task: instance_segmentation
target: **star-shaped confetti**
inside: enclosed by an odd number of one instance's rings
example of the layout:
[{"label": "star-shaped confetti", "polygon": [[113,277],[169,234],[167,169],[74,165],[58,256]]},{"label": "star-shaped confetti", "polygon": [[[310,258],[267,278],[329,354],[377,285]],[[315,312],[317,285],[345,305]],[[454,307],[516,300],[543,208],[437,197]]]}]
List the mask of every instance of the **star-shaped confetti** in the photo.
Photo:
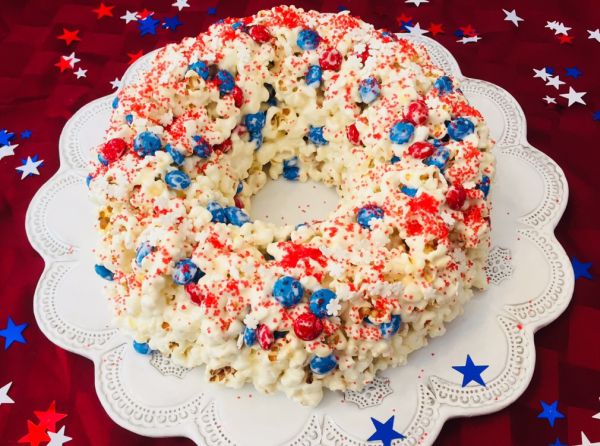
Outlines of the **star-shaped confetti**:
[{"label": "star-shaped confetti", "polygon": [[126,24],[127,24],[133,21],[137,21],[140,18],[137,12],[138,11],[131,12],[127,10],[124,16],[119,17],[123,20],[125,20]]},{"label": "star-shaped confetti", "polygon": [[20,133],[20,137],[23,139],[27,139],[31,137],[32,133],[30,130],[26,129]]},{"label": "star-shaped confetti", "polygon": [[176,0],[175,3],[172,4],[172,6],[177,7],[179,11],[186,7],[190,7],[189,3],[188,5],[188,0]]},{"label": "star-shaped confetti", "polygon": [[548,78],[546,84],[548,86],[552,86],[556,88],[557,89],[559,89],[561,84],[562,85],[566,83],[562,81],[561,81],[559,76],[558,75],[551,77],[550,75]]},{"label": "star-shaped confetti", "polygon": [[18,144],[2,146],[0,146],[0,160],[1,160],[6,157],[15,155],[14,154],[14,150],[18,147]]},{"label": "star-shaped confetti", "polygon": [[547,95],[542,99],[548,104],[556,104],[556,99],[553,97],[551,97]]},{"label": "star-shaped confetti", "polygon": [[[139,59],[143,54],[142,50],[137,51],[139,52],[133,53],[127,53],[129,60],[128,64],[130,65]],[[114,86],[113,84],[113,88],[115,88]]]},{"label": "star-shaped confetti", "polygon": [[572,29],[570,27],[566,27],[563,22],[554,21],[552,22],[548,21],[546,25],[546,28],[548,28],[554,31],[556,35],[560,34],[567,35],[568,31]]},{"label": "star-shaped confetti", "polygon": [[533,70],[535,74],[534,77],[535,78],[540,78],[545,81],[547,81],[548,78],[551,73],[550,74],[547,70],[547,68],[543,68],[539,70],[538,70],[534,68]]},{"label": "star-shaped confetti", "polygon": [[581,76],[582,74],[582,72],[575,66],[571,67],[567,67],[566,70],[566,76],[575,78],[575,79]]},{"label": "star-shaped confetti", "polygon": [[472,27],[473,26],[469,24],[466,26],[460,27],[459,30],[462,31],[462,36],[472,37],[476,35],[477,34],[476,30]]},{"label": "star-shaped confetti", "polygon": [[111,85],[113,89],[115,89],[120,88],[122,84],[121,79],[117,78],[114,79],[114,80],[110,82]]},{"label": "star-shaped confetti", "polygon": [[410,34],[419,36],[427,34],[429,31],[421,28],[419,23],[416,23],[415,26],[406,26],[407,29]]},{"label": "star-shaped confetti", "polygon": [[61,73],[67,70],[72,70],[73,68],[70,61],[64,56],[61,56],[60,61],[54,65],[59,68]]},{"label": "star-shaped confetti", "polygon": [[[596,414],[592,417],[592,418],[600,420],[600,412]],[[599,399],[600,401],[600,398]]]},{"label": "star-shaped confetti", "polygon": [[559,440],[561,439],[557,438],[554,443],[553,443],[549,446],[568,446],[564,444]]},{"label": "star-shaped confetti", "polygon": [[592,443],[590,441],[584,432],[581,432],[581,439],[582,443],[579,445],[575,445],[578,446],[600,446],[600,442],[596,442]]},{"label": "star-shaped confetti", "polygon": [[1,129],[0,132],[0,146],[8,145],[13,138],[14,138],[15,134],[11,132],[9,132],[5,129]]},{"label": "star-shaped confetti", "polygon": [[600,110],[598,110],[593,113],[593,119],[596,121],[600,121]]},{"label": "star-shaped confetti", "polygon": [[551,404],[548,404],[543,401],[539,401],[543,409],[541,413],[538,416],[539,419],[547,419],[551,427],[554,427],[555,421],[559,419],[565,418],[564,414],[558,411],[558,399]]},{"label": "star-shaped confetti", "polygon": [[27,342],[23,336],[22,332],[27,328],[28,324],[24,323],[19,325],[16,325],[10,316],[8,319],[6,328],[0,330],[0,337],[3,337],[5,340],[4,346],[4,350],[6,350],[15,342],[24,344]]},{"label": "star-shaped confetti", "polygon": [[162,25],[164,29],[168,29],[172,31],[174,31],[180,26],[184,24],[179,20],[179,19],[177,15],[174,16],[169,18],[164,17],[166,18],[163,19],[163,24]]},{"label": "star-shaped confetti", "polygon": [[65,418],[68,415],[56,412],[56,403],[54,400],[50,405],[46,411],[34,411],[35,416],[38,418],[40,424],[44,426],[48,430],[55,431],[57,422]]},{"label": "star-shaped confetti", "polygon": [[77,71],[74,72],[77,78],[78,79],[82,77],[86,77],[87,69],[82,69],[80,66]]},{"label": "star-shaped confetti", "polygon": [[50,441],[47,446],[61,446],[68,442],[72,440],[72,438],[65,435],[65,426],[62,426],[60,430],[57,433],[48,431],[47,433],[50,437]]},{"label": "star-shaped confetti", "polygon": [[139,19],[137,20],[143,20],[150,16],[154,14],[154,12],[144,8],[143,10],[138,13]]},{"label": "star-shaped confetti", "polygon": [[62,34],[57,36],[57,39],[64,40],[68,46],[69,45],[75,41],[79,41],[81,40],[78,34],[81,31],[77,29],[71,31],[66,28],[63,28],[63,32]]},{"label": "star-shaped confetti", "polygon": [[97,19],[99,19],[103,17],[112,17],[113,15],[112,10],[113,10],[115,6],[108,6],[101,2],[98,8],[91,10],[97,15]]},{"label": "star-shaped confetti", "polygon": [[476,35],[474,36],[467,37],[467,36],[460,38],[462,39],[457,40],[457,42],[465,44],[478,42],[481,38],[482,37]]},{"label": "star-shaped confetti", "polygon": [[28,157],[27,160],[22,160],[22,165],[14,169],[22,172],[21,180],[22,180],[31,175],[40,175],[38,168],[43,165],[44,160],[38,160],[38,155],[34,155],[34,157]]},{"label": "star-shaped confetti", "polygon": [[209,7],[207,11],[207,14],[211,16],[213,16],[217,14],[217,8],[215,7]]},{"label": "star-shaped confetti", "polygon": [[148,35],[146,34],[156,35],[156,28],[160,21],[155,19],[151,16],[149,16],[144,19],[138,21],[138,26],[141,36]]},{"label": "star-shaped confetti", "polygon": [[592,265],[592,262],[580,262],[576,257],[572,257],[571,262],[573,267],[575,279],[583,277],[592,280],[592,276],[589,271],[589,269]]},{"label": "star-shaped confetti", "polygon": [[599,42],[600,42],[600,29],[593,30],[595,31],[590,30],[586,31],[589,33],[588,39],[593,39]]},{"label": "star-shaped confetti", "polygon": [[18,440],[18,443],[28,443],[32,446],[39,446],[41,442],[46,442],[50,440],[50,438],[46,432],[45,426],[36,424],[29,420],[28,419],[27,424],[28,433],[24,436]]},{"label": "star-shaped confetti", "polygon": [[423,3],[429,3],[429,0],[405,0],[405,3],[408,4],[413,4],[417,7],[418,7]]},{"label": "star-shaped confetti", "polygon": [[568,105],[569,107],[576,103],[580,103],[581,104],[586,105],[585,101],[581,98],[588,93],[586,92],[577,92],[571,87],[569,87],[569,93],[564,94],[560,94],[560,96],[565,98],[568,99]]},{"label": "star-shaped confetti", "polygon": [[520,21],[525,21],[520,17],[518,16],[515,9],[509,12],[509,11],[503,9],[502,11],[504,12],[505,16],[505,21],[509,21],[513,23],[514,25],[518,27]]},{"label": "star-shaped confetti", "polygon": [[463,375],[463,379],[461,387],[466,387],[472,380],[481,385],[485,387],[485,383],[480,374],[490,366],[486,365],[475,365],[470,355],[467,355],[466,362],[465,366],[452,366],[453,370],[454,369]]},{"label": "star-shaped confetti", "polygon": [[68,56],[64,56],[65,60],[67,60],[70,64],[72,69],[74,66],[81,60],[76,57],[74,52],[73,52]]},{"label": "star-shaped confetti", "polygon": [[12,404],[15,402],[8,395],[11,385],[12,387],[12,382],[10,382],[1,388],[0,389],[0,406],[3,404]]},{"label": "star-shaped confetti", "polygon": [[565,35],[559,35],[561,36],[557,36],[557,40],[561,43],[559,44],[570,44],[572,43],[574,38],[573,36]]},{"label": "star-shaped confetti", "polygon": [[434,36],[435,36],[441,33],[444,33],[443,27],[441,23],[431,23],[429,27],[429,32]]},{"label": "star-shaped confetti", "polygon": [[374,418],[371,417],[371,420],[375,428],[375,432],[369,437],[367,441],[381,441],[384,446],[391,446],[393,440],[398,439],[403,439],[406,437],[393,429],[394,422],[394,416],[391,416],[384,424]]}]

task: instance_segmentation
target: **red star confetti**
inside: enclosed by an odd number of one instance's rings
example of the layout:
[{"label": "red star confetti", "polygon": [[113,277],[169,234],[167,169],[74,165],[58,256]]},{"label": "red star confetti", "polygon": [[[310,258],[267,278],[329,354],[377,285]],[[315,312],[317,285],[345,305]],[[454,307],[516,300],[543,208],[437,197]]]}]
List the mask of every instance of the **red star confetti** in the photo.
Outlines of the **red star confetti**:
[{"label": "red star confetti", "polygon": [[112,17],[113,15],[112,10],[116,6],[108,6],[103,3],[100,3],[100,5],[98,8],[91,10],[97,15],[97,19],[99,19],[103,17]]},{"label": "red star confetti", "polygon": [[561,43],[559,44],[567,44],[565,43],[571,44],[574,38],[573,36],[565,35],[559,35],[561,36],[557,36],[557,40]]},{"label": "red star confetti", "polygon": [[150,11],[145,8],[140,12],[138,13],[139,19],[137,20],[143,20],[147,18],[147,17],[152,15],[155,13],[152,11]]},{"label": "red star confetti", "polygon": [[40,425],[44,427],[48,430],[54,432],[56,431],[56,426],[57,422],[63,419],[68,415],[56,412],[56,403],[54,400],[46,411],[34,411],[35,416],[39,419]]},{"label": "red star confetti", "polygon": [[70,45],[72,42],[81,40],[78,34],[80,30],[68,30],[67,28],[63,28],[63,32],[62,34],[57,36],[57,39],[65,41],[67,45]]},{"label": "red star confetti", "polygon": [[54,65],[59,68],[61,73],[67,70],[70,70],[74,68],[71,64],[70,60],[65,57],[66,56],[61,56],[60,61]]},{"label": "red star confetti", "polygon": [[138,52],[134,53],[128,53],[129,60],[128,64],[130,65],[139,59],[143,54],[143,53],[140,49]]},{"label": "red star confetti", "polygon": [[413,17],[407,15],[403,13],[395,18],[398,25],[402,27],[405,23],[411,22],[413,19]]},{"label": "red star confetti", "polygon": [[431,23],[428,29],[430,33],[434,36],[435,36],[441,33],[444,33],[443,27],[441,23]]},{"label": "red star confetti", "polygon": [[477,33],[476,34],[476,30],[471,26],[473,25],[468,24],[467,26],[459,27],[459,28],[464,34],[464,36],[469,37],[475,37]]},{"label": "red star confetti", "polygon": [[46,427],[43,425],[37,425],[28,419],[27,424],[28,433],[18,440],[18,443],[28,443],[32,446],[39,446],[41,442],[46,442],[50,440],[50,438],[46,432]]}]

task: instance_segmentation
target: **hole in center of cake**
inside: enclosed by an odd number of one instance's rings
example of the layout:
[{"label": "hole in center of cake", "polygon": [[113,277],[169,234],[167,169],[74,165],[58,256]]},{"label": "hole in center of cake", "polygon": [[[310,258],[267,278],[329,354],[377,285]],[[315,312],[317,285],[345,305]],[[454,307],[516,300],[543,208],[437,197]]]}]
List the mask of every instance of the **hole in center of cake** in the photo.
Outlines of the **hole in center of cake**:
[{"label": "hole in center of cake", "polygon": [[296,225],[307,222],[326,219],[339,203],[339,197],[335,189],[322,183],[310,180],[305,182],[290,181],[280,177],[274,180],[269,180],[252,198],[250,215],[253,220],[261,220],[280,225]]}]

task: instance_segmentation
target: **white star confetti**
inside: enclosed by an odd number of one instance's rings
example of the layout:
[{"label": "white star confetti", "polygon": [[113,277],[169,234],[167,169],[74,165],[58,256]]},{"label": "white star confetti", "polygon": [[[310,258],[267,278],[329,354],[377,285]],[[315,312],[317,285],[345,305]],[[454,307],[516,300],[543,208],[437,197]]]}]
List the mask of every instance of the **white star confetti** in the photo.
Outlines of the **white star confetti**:
[{"label": "white star confetti", "polygon": [[562,85],[566,83],[562,81],[561,81],[558,75],[553,77],[551,76],[549,76],[546,83],[547,86],[552,86],[556,88],[557,89],[559,89],[561,84]]},{"label": "white star confetti", "polygon": [[600,442],[596,442],[592,443],[590,441],[587,437],[584,432],[581,432],[581,437],[582,443],[579,445],[576,446],[600,446]]},{"label": "white star confetti", "polygon": [[120,17],[123,21],[124,19],[127,25],[129,23],[132,21],[136,21],[139,19],[139,15],[137,11],[131,12],[127,10],[125,15]]},{"label": "white star confetti", "polygon": [[[600,412],[596,414],[592,417],[595,419],[596,419],[600,420]],[[600,398],[599,399],[600,401]]]},{"label": "white star confetti", "polygon": [[597,29],[593,31],[589,30],[588,31],[589,34],[588,39],[593,39],[599,42],[600,42],[600,29]]},{"label": "white star confetti", "polygon": [[465,44],[471,43],[475,43],[482,39],[480,37],[476,35],[471,37],[466,37],[466,36],[458,40],[457,41],[457,42]]},{"label": "white star confetti", "polygon": [[407,25],[406,27],[411,35],[424,35],[428,33],[429,31],[421,28],[419,23],[416,23],[415,26],[409,26]]},{"label": "white star confetti", "polygon": [[327,304],[326,309],[328,315],[331,316],[337,316],[338,314],[341,309],[340,299],[336,297],[337,298],[333,299]]},{"label": "white star confetti", "polygon": [[26,161],[25,160],[23,165],[15,168],[15,170],[22,172],[21,180],[22,180],[31,175],[40,175],[38,168],[43,164],[44,160],[37,160],[37,156],[34,156],[34,158],[28,157]]},{"label": "white star confetti", "polygon": [[417,7],[418,7],[423,3],[429,3],[429,0],[405,0],[405,3],[408,4],[413,4]]},{"label": "white star confetti", "polygon": [[560,94],[560,96],[565,98],[568,99],[568,105],[569,107],[576,103],[580,103],[581,104],[586,105],[585,101],[581,98],[588,93],[586,92],[577,92],[571,87],[569,87],[569,93],[564,94]]},{"label": "white star confetti", "polygon": [[15,402],[8,395],[8,391],[9,391],[12,384],[12,382],[10,382],[4,386],[0,389],[0,405],[5,404],[12,404]]},{"label": "white star confetti", "polygon": [[572,29],[573,28],[567,27],[563,24],[565,23],[555,21],[551,22],[548,21],[546,27],[554,31],[557,36],[559,34],[568,35],[568,31]]},{"label": "white star confetti", "polygon": [[546,68],[542,68],[541,70],[538,70],[534,68],[533,70],[535,73],[534,78],[540,78],[545,81],[547,81],[550,74],[546,71]]},{"label": "white star confetti", "polygon": [[79,69],[73,73],[77,76],[77,80],[78,79],[82,77],[86,77],[87,69],[82,69],[80,66]]},{"label": "white star confetti", "polygon": [[111,85],[113,89],[115,89],[120,88],[122,84],[121,79],[117,78],[114,79],[114,80],[110,82]]},{"label": "white star confetti", "polygon": [[6,157],[14,155],[14,149],[18,148],[18,143],[13,145],[8,145],[0,147],[0,160]]},{"label": "white star confetti", "polygon": [[548,104],[556,104],[556,99],[552,97],[548,96],[546,96],[542,99]]},{"label": "white star confetti", "polygon": [[65,426],[63,426],[58,432],[54,433],[53,432],[47,431],[48,436],[50,437],[50,442],[46,445],[49,446],[62,446],[63,444],[68,442],[72,440],[72,438],[67,436],[64,434],[65,430]]},{"label": "white star confetti", "polygon": [[186,7],[190,7],[189,3],[188,5],[188,0],[176,0],[175,3],[172,4],[172,6],[177,7],[179,11]]},{"label": "white star confetti", "polygon": [[521,21],[525,21],[521,17],[517,16],[516,11],[514,8],[511,12],[508,11],[503,9],[502,11],[504,12],[506,16],[504,20],[512,22],[518,28],[520,20]]},{"label": "white star confetti", "polygon": [[81,59],[76,58],[76,57],[74,52],[72,52],[71,55],[67,56],[63,56],[66,61],[68,61],[72,69],[80,60]]}]

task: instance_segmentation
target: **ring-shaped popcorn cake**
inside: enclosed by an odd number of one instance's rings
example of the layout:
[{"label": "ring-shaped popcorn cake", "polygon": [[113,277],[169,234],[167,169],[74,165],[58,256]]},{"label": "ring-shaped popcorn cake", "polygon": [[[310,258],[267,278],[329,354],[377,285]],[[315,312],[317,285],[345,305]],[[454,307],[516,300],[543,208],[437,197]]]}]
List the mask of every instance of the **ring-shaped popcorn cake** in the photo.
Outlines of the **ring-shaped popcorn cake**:
[{"label": "ring-shaped popcorn cake", "polygon": [[[135,337],[134,348],[142,354],[156,349],[185,367],[206,365],[206,379],[237,388],[249,382],[262,392],[282,391],[302,404],[317,405],[324,390],[359,390],[380,370],[405,363],[408,353],[425,345],[428,337],[444,334],[444,324],[459,315],[475,289],[486,287],[485,264],[489,248],[489,206],[487,199],[494,167],[488,130],[479,112],[469,105],[455,81],[433,65],[424,48],[344,13],[326,14],[283,6],[245,18],[221,20],[206,32],[161,49],[140,82],[125,86],[115,99],[105,143],[98,148],[98,161],[88,179],[91,195],[99,207],[96,273],[108,280],[107,291],[114,308],[117,325]],[[247,212],[253,195],[271,178],[282,176],[289,180],[315,180],[337,188],[340,203],[326,220],[306,222],[295,227],[251,220]]]}]

